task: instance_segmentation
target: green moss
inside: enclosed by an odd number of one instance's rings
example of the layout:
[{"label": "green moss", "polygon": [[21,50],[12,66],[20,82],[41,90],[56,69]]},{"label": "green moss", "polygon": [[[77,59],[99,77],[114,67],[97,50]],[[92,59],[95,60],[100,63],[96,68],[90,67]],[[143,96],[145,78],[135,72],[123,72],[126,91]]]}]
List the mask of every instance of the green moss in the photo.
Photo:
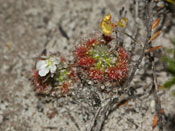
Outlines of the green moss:
[{"label": "green moss", "polygon": [[115,57],[109,50],[107,46],[108,45],[96,45],[95,47],[91,49],[88,53],[88,55],[92,57],[97,61],[96,65],[95,65],[97,69],[104,70],[109,67],[113,66],[116,62]]}]

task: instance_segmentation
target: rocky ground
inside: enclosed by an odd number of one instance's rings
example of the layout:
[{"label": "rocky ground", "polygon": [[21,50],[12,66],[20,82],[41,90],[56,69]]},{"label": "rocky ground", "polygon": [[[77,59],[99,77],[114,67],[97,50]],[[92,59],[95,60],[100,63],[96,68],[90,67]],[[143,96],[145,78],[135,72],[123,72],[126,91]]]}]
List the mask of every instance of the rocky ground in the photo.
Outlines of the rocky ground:
[{"label": "rocky ground", "polygon": [[[79,131],[77,130],[84,131],[91,125],[92,117],[86,119],[78,104],[68,103],[64,105],[67,98],[63,98],[60,100],[47,100],[47,97],[44,103],[41,98],[36,97],[34,90],[33,91],[34,86],[32,82],[32,74],[35,64],[36,58],[46,49],[48,54],[59,52],[65,57],[71,59],[70,52],[78,41],[85,38],[94,31],[98,31],[100,21],[106,13],[111,12],[114,19],[118,20],[119,10],[124,6],[127,10],[129,6],[129,1],[115,0],[111,0],[107,1],[103,0],[57,0],[0,0],[0,130],[3,131]],[[152,124],[155,113],[154,106],[152,103],[153,99],[152,94],[147,97],[146,96],[129,101],[128,105],[121,107],[110,115],[103,129],[105,131],[148,131],[152,130]],[[170,114],[173,120],[173,114],[175,117],[175,97],[172,96],[172,91],[175,87],[172,87],[171,90],[162,90],[158,93],[161,99],[162,106],[165,110],[166,114]],[[175,31],[174,26],[168,33],[161,36],[155,43],[167,47],[171,47],[170,41],[169,39],[174,37]],[[165,71],[158,73],[158,83],[163,84],[169,77]],[[150,79],[149,77],[145,79],[145,86],[149,84]],[[136,91],[144,93],[144,88],[140,88]],[[133,83],[137,83],[141,79],[134,79]],[[175,127],[172,127],[172,131],[174,131]],[[159,129],[156,127],[155,131]]]}]

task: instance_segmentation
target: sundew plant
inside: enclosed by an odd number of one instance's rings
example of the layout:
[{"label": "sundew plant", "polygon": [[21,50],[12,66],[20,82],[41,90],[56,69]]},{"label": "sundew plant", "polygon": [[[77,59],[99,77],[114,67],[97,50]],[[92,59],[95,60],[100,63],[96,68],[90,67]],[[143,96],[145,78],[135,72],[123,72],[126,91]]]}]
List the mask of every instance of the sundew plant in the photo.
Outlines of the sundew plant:
[{"label": "sundew plant", "polygon": [[[161,106],[161,102],[158,94],[159,84],[157,80],[158,72],[156,68],[160,61],[156,55],[162,51],[162,45],[154,46],[154,40],[159,38],[162,32],[165,19],[164,10],[168,9],[165,7],[157,6],[157,0],[153,1],[145,1],[138,7],[141,7],[140,13],[138,8],[131,12],[135,20],[126,18],[126,11],[124,14],[124,8],[120,12],[120,17],[116,21],[112,17],[110,13],[106,14],[99,24],[100,31],[97,31],[91,35],[90,35],[84,40],[80,37],[78,38],[80,42],[76,44],[70,55],[74,58],[70,61],[60,55],[52,54],[49,56],[39,56],[36,63],[33,73],[33,80],[35,87],[36,94],[39,95],[46,96],[58,99],[59,98],[66,98],[63,100],[68,100],[80,106],[88,118],[90,113],[93,117],[91,125],[87,130],[94,131],[101,131],[109,114],[116,109],[127,104],[129,100],[132,100],[142,96],[145,98],[152,94],[154,98],[155,112],[152,128],[153,130],[158,124],[160,131],[162,131],[163,127],[164,110]],[[170,71],[174,73],[174,61],[168,58],[164,58],[164,62],[167,64]],[[165,86],[169,86],[174,85],[174,76],[170,81],[166,82]],[[138,94],[137,89],[138,88],[144,89],[144,93]],[[149,84],[144,81],[148,75],[151,79]],[[137,82],[133,81],[137,75]],[[141,28],[143,28],[141,32]]]},{"label": "sundew plant", "polygon": [[[117,24],[112,23],[111,20],[112,18],[110,14],[107,14],[104,18],[101,23],[101,28],[103,32],[98,37],[90,38],[83,43],[78,45],[75,50],[76,54],[73,54],[75,59],[72,64],[68,63],[65,59],[60,56],[53,55],[49,56],[41,56],[36,64],[36,68],[34,72],[34,82],[36,86],[36,89],[38,93],[48,94],[52,94],[56,92],[60,92],[61,94],[70,93],[70,89],[74,88],[74,83],[79,82],[76,71],[81,67],[81,72],[85,72],[83,76],[79,76],[83,78],[87,77],[89,80],[96,81],[100,83],[105,83],[102,81],[110,81],[118,83],[118,84],[126,79],[128,75],[129,55],[123,46],[116,48],[112,49],[110,43],[115,40],[112,35],[117,27]],[[128,20],[126,18],[120,20],[118,26],[125,28],[127,24]]]}]

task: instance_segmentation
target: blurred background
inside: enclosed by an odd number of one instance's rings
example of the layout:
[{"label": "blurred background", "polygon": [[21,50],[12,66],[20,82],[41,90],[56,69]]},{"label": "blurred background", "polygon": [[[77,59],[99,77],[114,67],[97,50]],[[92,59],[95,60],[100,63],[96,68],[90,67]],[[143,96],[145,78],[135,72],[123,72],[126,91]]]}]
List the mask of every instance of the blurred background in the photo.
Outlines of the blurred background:
[{"label": "blurred background", "polygon": [[[85,131],[90,125],[91,119],[86,116],[80,111],[80,106],[73,104],[68,104],[63,108],[63,104],[66,98],[61,100],[61,102],[50,98],[37,98],[33,90],[34,86],[32,82],[32,72],[34,68],[37,57],[44,53],[50,54],[59,52],[66,58],[71,58],[70,52],[74,49],[77,42],[87,38],[92,33],[100,30],[100,23],[106,13],[111,13],[114,21],[119,20],[121,10],[125,9],[125,13],[129,20],[129,29],[131,29],[137,25],[132,25],[134,20],[132,16],[132,10],[138,2],[127,0],[46,0],[0,0],[0,130],[4,131]],[[158,81],[160,84],[161,90],[159,94],[162,102],[162,106],[167,114],[170,114],[172,121],[175,121],[175,83],[175,66],[174,62],[175,28],[175,14],[174,5],[169,3],[170,7],[166,17],[165,25],[163,28],[163,34],[155,41],[155,45],[162,45],[165,49],[161,60],[164,66],[164,70],[158,75]],[[154,98],[150,97],[148,99],[132,101],[130,105],[136,105],[132,109],[127,107],[120,109],[112,114],[104,127],[103,131],[148,131],[152,130],[152,126],[154,111],[150,106],[150,101]],[[174,131],[175,129],[172,125],[172,131]],[[143,24],[139,25],[144,28]],[[156,3],[161,5],[161,2]],[[150,81],[149,78],[145,81]]]}]

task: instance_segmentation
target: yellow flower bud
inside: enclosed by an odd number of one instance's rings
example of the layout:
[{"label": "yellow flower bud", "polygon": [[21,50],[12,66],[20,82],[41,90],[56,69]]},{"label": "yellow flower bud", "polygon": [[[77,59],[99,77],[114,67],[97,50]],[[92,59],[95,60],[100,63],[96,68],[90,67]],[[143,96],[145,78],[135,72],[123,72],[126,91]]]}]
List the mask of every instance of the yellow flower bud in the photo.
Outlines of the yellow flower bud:
[{"label": "yellow flower bud", "polygon": [[128,23],[128,18],[124,17],[126,18],[121,18],[118,22],[118,26],[123,27],[121,28],[126,28],[126,27]]},{"label": "yellow flower bud", "polygon": [[105,35],[111,35],[111,34],[114,30],[114,29],[116,26],[117,25],[111,22],[111,18],[112,18],[110,14],[107,14],[104,18],[102,22],[101,23],[101,28]]}]

